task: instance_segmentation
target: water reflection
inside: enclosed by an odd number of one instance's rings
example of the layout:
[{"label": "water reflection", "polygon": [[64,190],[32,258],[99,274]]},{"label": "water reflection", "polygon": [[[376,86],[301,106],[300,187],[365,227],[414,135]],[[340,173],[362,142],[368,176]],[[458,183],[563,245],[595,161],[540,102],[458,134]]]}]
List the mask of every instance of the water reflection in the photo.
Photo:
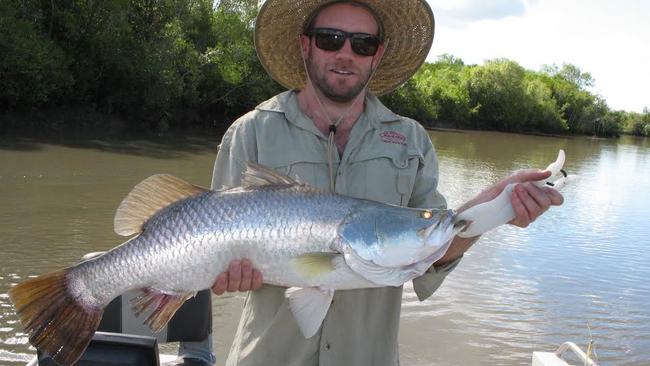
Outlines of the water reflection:
[{"label": "water reflection", "polygon": [[[506,365],[529,364],[532,350],[552,350],[568,339],[585,346],[591,330],[602,364],[644,365],[650,363],[650,312],[647,305],[650,299],[647,217],[650,213],[650,145],[647,139],[625,138],[618,140],[526,136],[481,132],[453,132],[433,131],[431,135],[439,155],[441,172],[440,189],[447,197],[450,207],[456,207],[488,185],[519,168],[544,167],[555,158],[559,148],[567,152],[566,170],[582,179],[565,189],[566,203],[541,218],[530,228],[501,227],[485,235],[435,295],[424,302],[418,302],[410,284],[405,288],[400,339],[401,365],[456,365],[461,364]],[[6,290],[24,278],[69,265],[86,252],[111,248],[122,240],[112,232],[112,217],[116,206],[135,183],[154,173],[167,172],[204,186],[209,184],[217,138],[194,136],[188,137],[101,139],[44,142],[26,138],[0,142],[0,254],[0,364],[23,365],[33,352],[19,328]],[[221,365],[234,334],[243,299],[240,295],[214,298],[215,347]]]}]

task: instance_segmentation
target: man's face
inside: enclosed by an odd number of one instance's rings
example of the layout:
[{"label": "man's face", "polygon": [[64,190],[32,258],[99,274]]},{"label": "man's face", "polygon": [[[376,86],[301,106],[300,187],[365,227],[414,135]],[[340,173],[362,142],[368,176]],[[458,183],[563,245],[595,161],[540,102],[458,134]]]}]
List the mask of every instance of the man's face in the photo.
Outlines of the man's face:
[{"label": "man's face", "polygon": [[[375,56],[365,56],[359,55],[352,50],[350,40],[347,38],[342,48],[336,51],[328,51],[318,48],[313,37],[302,36],[303,51],[307,56],[307,67],[313,86],[321,92],[329,99],[336,102],[348,102],[353,100],[363,89],[370,77],[372,69],[380,58],[383,51],[381,45]],[[314,22],[314,28],[331,28],[351,32],[369,33],[374,35],[378,34],[378,27],[374,18],[367,10],[357,6],[341,3],[323,9]]]}]

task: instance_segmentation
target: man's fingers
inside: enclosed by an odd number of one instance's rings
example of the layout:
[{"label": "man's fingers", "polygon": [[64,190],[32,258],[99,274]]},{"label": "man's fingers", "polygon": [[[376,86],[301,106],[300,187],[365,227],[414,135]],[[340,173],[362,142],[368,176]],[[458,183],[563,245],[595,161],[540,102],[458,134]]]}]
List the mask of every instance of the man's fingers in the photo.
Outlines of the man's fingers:
[{"label": "man's fingers", "polygon": [[241,261],[241,281],[239,285],[239,291],[247,291],[251,290],[252,275],[252,265],[250,261],[246,259]]},{"label": "man's fingers", "polygon": [[525,227],[532,221],[528,215],[528,212],[522,201],[519,197],[516,186],[511,195],[511,203],[516,215],[514,219],[510,223],[517,226]]},{"label": "man's fingers", "polygon": [[546,210],[541,206],[543,203],[538,202],[533,194],[533,193],[537,187],[531,187],[531,185],[525,185],[519,184],[515,189],[518,197],[521,201],[526,209],[528,218],[530,219],[529,223],[533,221]]},{"label": "man's fingers", "polygon": [[529,196],[533,199],[535,204],[531,206],[529,211],[532,210],[531,215],[534,220],[546,211],[550,207],[552,203],[550,198],[548,194],[543,190],[539,187],[533,184],[526,184],[525,189]]},{"label": "man's fingers", "polygon": [[262,286],[263,282],[263,278],[262,274],[259,270],[255,269],[253,269],[251,286],[251,290],[256,290],[260,288]]},{"label": "man's fingers", "polygon": [[545,179],[551,177],[551,172],[543,170],[535,169],[523,169],[516,172],[513,177],[513,183],[522,183],[532,181],[537,181]]},{"label": "man's fingers", "polygon": [[224,272],[219,275],[216,280],[212,287],[212,291],[217,295],[221,295],[222,294],[226,291],[228,282],[228,272]]},{"label": "man's fingers", "polygon": [[233,292],[238,291],[241,282],[242,274],[241,266],[241,262],[237,260],[233,260],[230,264],[228,272],[229,274],[229,279],[227,289],[229,292]]},{"label": "man's fingers", "polygon": [[240,260],[235,260],[231,261],[226,271],[220,274],[215,281],[212,287],[212,291],[217,295],[220,295],[227,291],[229,292],[246,291],[256,290],[261,287],[263,281],[261,272],[253,267],[252,263],[247,259]]},{"label": "man's fingers", "polygon": [[558,206],[563,204],[564,200],[563,195],[557,190],[549,187],[545,187],[543,188],[542,188],[546,193],[548,196],[552,205]]}]

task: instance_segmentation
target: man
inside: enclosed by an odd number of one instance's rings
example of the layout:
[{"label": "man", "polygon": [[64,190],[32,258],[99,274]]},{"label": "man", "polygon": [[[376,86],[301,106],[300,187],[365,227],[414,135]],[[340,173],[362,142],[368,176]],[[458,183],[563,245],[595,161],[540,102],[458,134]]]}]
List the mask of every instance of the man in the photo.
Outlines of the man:
[{"label": "man", "polygon": [[[417,122],[391,113],[375,96],[391,91],[410,77],[425,59],[433,38],[433,15],[425,0],[367,0],[351,2],[267,0],[256,19],[255,46],[262,63],[272,77],[290,90],[263,103],[234,123],[224,135],[215,164],[212,187],[237,186],[247,161],[257,162],[292,176],[298,176],[309,184],[345,195],[414,207],[441,208],[447,204],[437,190],[437,158],[427,133]],[[262,275],[247,259],[232,262],[229,270],[218,277],[212,290],[218,295],[226,291],[250,291],[228,359],[227,365],[398,365],[398,330],[402,288],[398,287],[338,291],[320,330],[308,340],[302,336],[284,298],[284,288],[262,284]],[[553,189],[541,189],[530,183],[548,177],[548,172],[528,170],[518,172],[486,190],[464,207],[495,198],[509,182],[521,182],[511,197],[517,216],[512,224],[525,227],[550,207],[562,203],[562,196]],[[463,239],[456,237],[445,255],[422,276],[414,280],[414,289],[420,299],[429,298],[477,238]]]}]

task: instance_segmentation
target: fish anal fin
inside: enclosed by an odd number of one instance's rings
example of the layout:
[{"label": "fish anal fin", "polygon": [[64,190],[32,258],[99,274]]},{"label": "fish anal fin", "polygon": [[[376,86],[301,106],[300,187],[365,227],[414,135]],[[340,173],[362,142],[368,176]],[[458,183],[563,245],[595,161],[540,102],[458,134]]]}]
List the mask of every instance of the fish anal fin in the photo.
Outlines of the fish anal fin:
[{"label": "fish anal fin", "polygon": [[296,272],[309,278],[314,278],[331,272],[335,270],[333,262],[334,258],[341,255],[337,253],[310,253],[306,254],[300,255],[291,260],[290,263],[292,267]]},{"label": "fish anal fin", "polygon": [[24,281],[9,290],[9,296],[15,307],[18,316],[26,332],[29,336],[29,342],[39,350],[51,356],[59,365],[72,365],[79,359],[90,342],[101,320],[103,309],[79,301],[70,288],[67,278],[67,270],[63,270]]},{"label": "fish anal fin", "polygon": [[114,219],[114,230],[118,235],[129,236],[141,232],[143,224],[157,212],[161,209],[179,200],[190,197],[202,192],[208,191],[208,189],[188,183],[176,177],[166,174],[158,174],[150,177],[137,184],[131,192],[126,196],[117,209]]},{"label": "fish anal fin", "polygon": [[186,293],[170,294],[159,291],[155,289],[144,289],[141,294],[132,300],[132,305],[134,313],[138,316],[147,311],[151,311],[144,322],[154,332],[159,332],[169,321],[184,302],[195,295],[195,293]]},{"label": "fish anal fin", "polygon": [[294,288],[286,289],[285,296],[288,300],[290,309],[302,333],[305,338],[310,338],[315,335],[322,323],[329,309],[334,294],[334,290],[315,288]]},{"label": "fish anal fin", "polygon": [[242,186],[246,188],[273,185],[289,185],[300,184],[298,181],[286,175],[259,164],[248,161],[246,165],[246,169],[242,174],[242,178],[241,180]]}]

